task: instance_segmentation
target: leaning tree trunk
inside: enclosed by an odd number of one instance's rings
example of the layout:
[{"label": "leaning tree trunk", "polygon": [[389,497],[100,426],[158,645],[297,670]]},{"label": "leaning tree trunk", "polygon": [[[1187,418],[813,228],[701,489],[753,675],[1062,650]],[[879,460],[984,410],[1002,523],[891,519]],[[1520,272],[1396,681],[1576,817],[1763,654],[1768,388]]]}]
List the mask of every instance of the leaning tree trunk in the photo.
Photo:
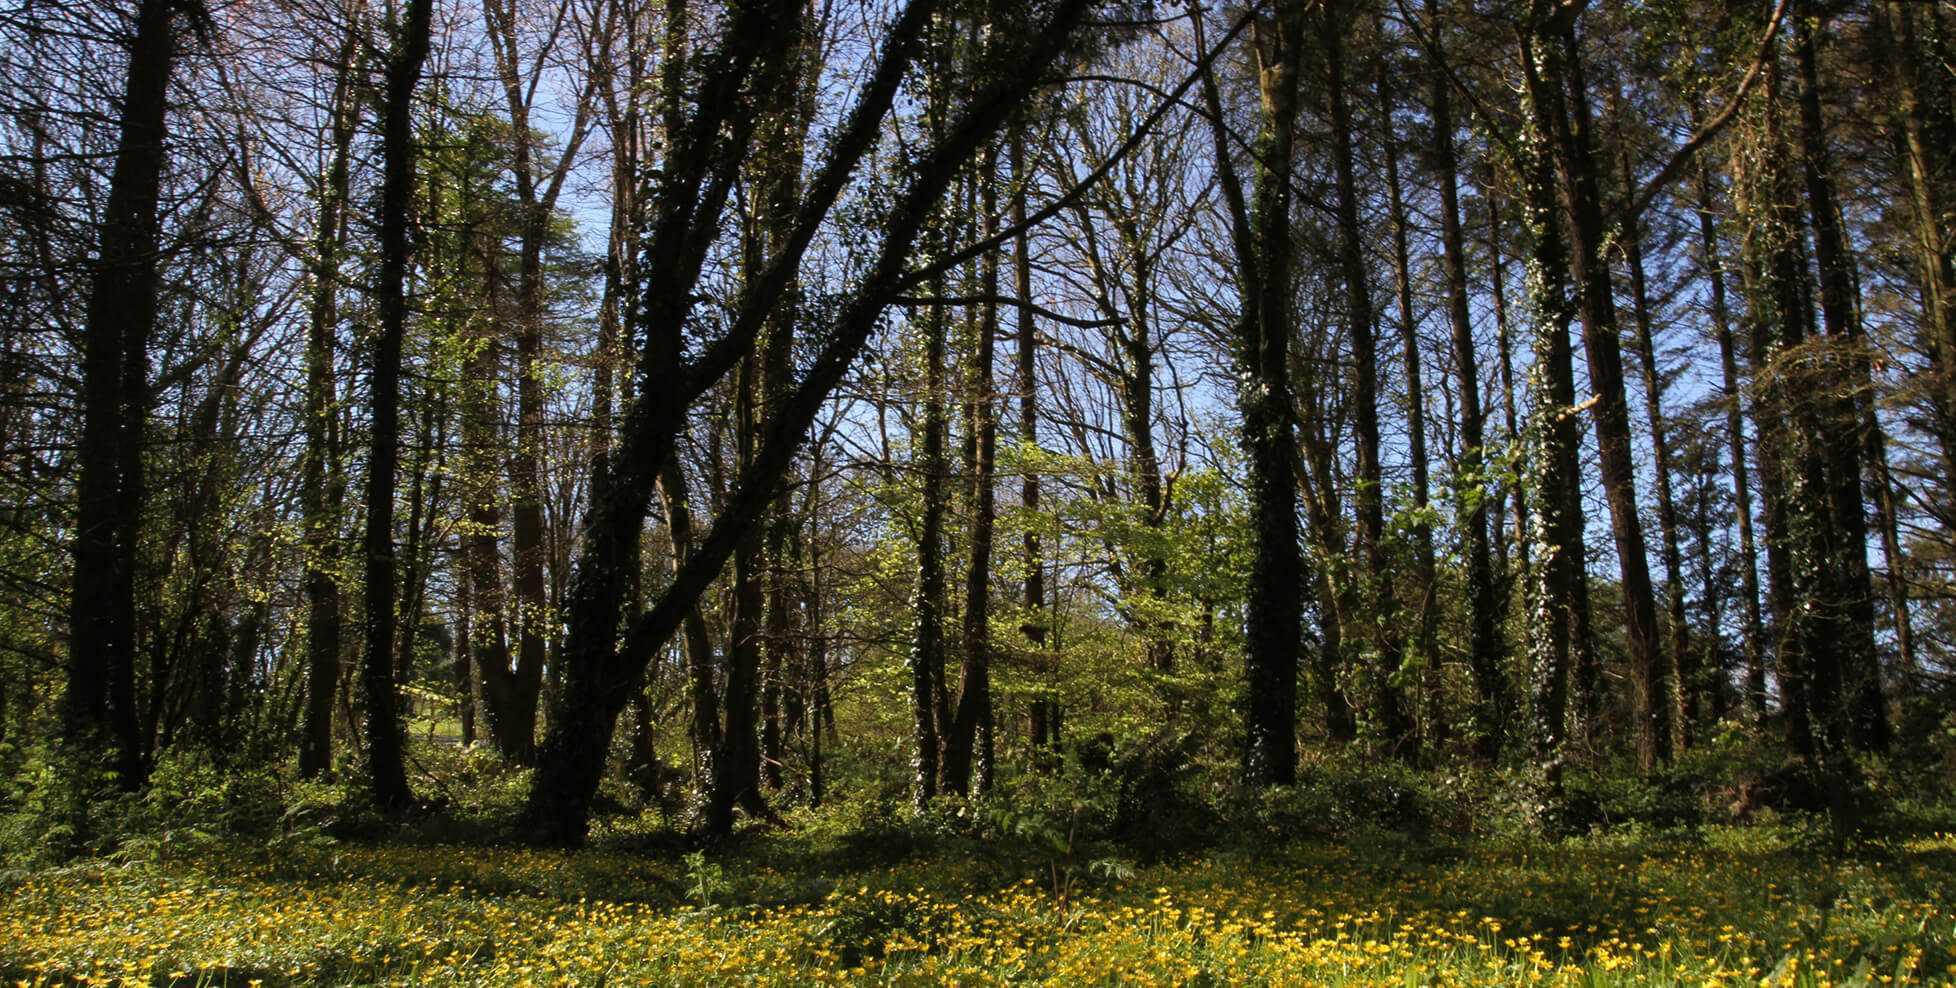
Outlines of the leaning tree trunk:
[{"label": "leaning tree trunk", "polygon": [[1092,8],[1091,0],[1061,0],[1026,31],[1027,41],[1010,62],[980,81],[965,112],[941,141],[930,143],[895,192],[863,280],[842,299],[805,371],[767,424],[761,448],[735,485],[710,532],[648,609],[627,619],[618,592],[632,570],[655,469],[671,455],[692,403],[751,350],[769,314],[776,312],[791,277],[892,108],[934,8],[922,0],[898,11],[880,60],[836,133],[796,212],[796,233],[759,282],[745,287],[725,335],[693,358],[685,350],[695,289],[752,132],[738,99],[756,56],[779,49],[784,3],[747,4],[731,12],[726,37],[741,39],[698,63],[705,74],[685,128],[673,137],[646,243],[637,375],[642,382],[665,374],[673,384],[656,392],[641,388],[619,431],[618,450],[591,478],[580,553],[567,604],[565,671],[525,809],[525,824],[534,839],[564,844],[581,841],[604,765],[602,753],[632,685],[714,579],[774,496],[810,426],[892,303],[924,276],[907,269],[912,247],[956,170],[999,132],[1009,111],[1027,98],[1052,62],[1075,40]]}]

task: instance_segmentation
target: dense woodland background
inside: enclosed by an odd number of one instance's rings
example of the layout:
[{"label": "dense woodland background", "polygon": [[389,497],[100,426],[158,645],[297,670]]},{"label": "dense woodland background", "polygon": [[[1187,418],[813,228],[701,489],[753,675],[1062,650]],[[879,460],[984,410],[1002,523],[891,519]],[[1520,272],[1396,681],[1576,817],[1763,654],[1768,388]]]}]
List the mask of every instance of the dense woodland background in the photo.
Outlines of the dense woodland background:
[{"label": "dense woodland background", "polygon": [[528,773],[521,834],[579,843],[596,808],[687,793],[692,824],[716,833],[790,803],[900,798],[915,808],[1085,766],[1263,789],[1343,750],[1414,765],[1513,769],[1553,821],[1566,765],[1624,764],[1648,774],[1693,751],[1766,750],[1839,780],[1867,757],[1919,758],[1951,729],[1956,406],[1956,5],[1942,2],[1314,0],[1211,7],[1062,0],[404,0],[143,0],[97,5],[12,0],[0,22],[0,456],[0,741],[13,809],[63,786],[86,802],[185,761],[358,781],[382,809],[429,800],[405,742],[483,745]]}]

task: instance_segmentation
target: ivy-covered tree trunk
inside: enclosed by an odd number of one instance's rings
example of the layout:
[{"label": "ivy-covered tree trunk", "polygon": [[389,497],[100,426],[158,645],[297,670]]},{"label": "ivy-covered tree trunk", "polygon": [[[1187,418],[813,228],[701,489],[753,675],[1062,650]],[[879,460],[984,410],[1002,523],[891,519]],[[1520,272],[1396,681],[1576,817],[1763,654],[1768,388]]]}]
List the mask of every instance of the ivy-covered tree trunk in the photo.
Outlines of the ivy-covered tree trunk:
[{"label": "ivy-covered tree trunk", "polygon": [[[1648,770],[1671,757],[1670,697],[1665,666],[1658,661],[1659,635],[1644,532],[1636,501],[1636,477],[1612,279],[1603,253],[1606,234],[1594,140],[1593,120],[1575,32],[1575,11],[1560,10],[1537,17],[1527,49],[1536,124],[1554,162],[1568,237],[1569,272],[1574,286],[1595,403],[1593,413],[1602,477],[1617,552],[1625,618],[1625,649],[1629,658],[1639,765]],[[1588,733],[1595,714],[1594,688],[1586,686],[1579,694],[1578,714]]]},{"label": "ivy-covered tree trunk", "polygon": [[1529,572],[1525,622],[1530,701],[1528,737],[1537,764],[1554,764],[1566,739],[1571,650],[1579,631],[1576,611],[1583,577],[1582,515],[1575,459],[1577,445],[1573,361],[1568,331],[1576,313],[1569,292],[1569,252],[1556,202],[1558,187],[1551,126],[1564,113],[1559,79],[1537,71],[1545,65],[1553,69],[1555,54],[1533,35],[1524,35],[1524,67],[1527,74],[1526,108],[1530,117],[1517,167],[1524,191],[1521,201],[1524,231],[1530,243],[1527,286],[1534,315],[1529,332],[1534,361],[1529,373],[1524,488],[1532,494],[1528,537],[1533,565]]},{"label": "ivy-covered tree trunk", "polygon": [[1780,65],[1769,63],[1756,117],[1738,145],[1734,163],[1736,212],[1745,225],[1742,257],[1746,276],[1749,355],[1754,374],[1754,412],[1761,438],[1760,477],[1767,549],[1768,597],[1772,605],[1776,667],[1784,729],[1789,745],[1802,756],[1834,750],[1838,738],[1829,708],[1841,691],[1836,657],[1825,641],[1825,628],[1801,602],[1810,595],[1831,593],[1824,579],[1825,546],[1818,543],[1824,528],[1825,471],[1818,459],[1817,426],[1810,390],[1815,387],[1802,345],[1813,317],[1802,291],[1805,263],[1797,189],[1787,163],[1781,122]]},{"label": "ivy-covered tree trunk", "polygon": [[1243,417],[1242,440],[1247,462],[1254,554],[1247,589],[1244,776],[1256,785],[1288,785],[1295,781],[1297,756],[1295,693],[1301,643],[1303,577],[1296,512],[1296,450],[1288,359],[1292,323],[1291,218],[1293,160],[1302,42],[1301,8],[1284,6],[1271,18],[1256,20],[1253,35],[1259,83],[1260,131],[1251,159],[1255,169],[1254,200],[1247,198],[1236,172],[1213,73],[1204,73],[1204,94],[1216,150],[1218,174],[1229,209],[1241,307],[1234,334],[1239,383],[1237,399]]},{"label": "ivy-covered tree trunk", "polygon": [[947,316],[941,304],[933,304],[922,314],[924,388],[920,446],[917,454],[921,513],[917,549],[917,569],[912,601],[915,621],[909,656],[912,713],[913,805],[921,813],[938,792],[941,770],[942,724],[938,715],[939,697],[944,691],[946,590],[943,556],[947,470],[945,448],[946,417],[943,367]]}]

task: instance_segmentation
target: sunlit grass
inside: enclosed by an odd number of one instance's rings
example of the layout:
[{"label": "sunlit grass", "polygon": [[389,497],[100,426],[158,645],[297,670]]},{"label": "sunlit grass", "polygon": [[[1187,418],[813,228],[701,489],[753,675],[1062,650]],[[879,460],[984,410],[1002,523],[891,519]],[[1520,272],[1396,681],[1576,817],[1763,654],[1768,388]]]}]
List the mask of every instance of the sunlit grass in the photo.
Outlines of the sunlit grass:
[{"label": "sunlit grass", "polygon": [[1936,835],[1833,857],[1784,847],[1770,832],[1729,829],[1671,839],[1526,847],[1385,840],[1212,853],[1136,870],[1130,880],[1095,884],[1061,910],[1031,860],[989,854],[974,844],[865,870],[841,865],[832,848],[792,834],[753,842],[720,860],[726,884],[710,906],[690,896],[686,864],[674,856],[613,850],[560,852],[483,847],[337,845],[278,848],[206,845],[135,866],[98,863],[11,877],[0,891],[0,971],[8,984],[338,985],[343,984],[574,985],[1034,984],[1047,985],[1755,985],[1940,984],[1956,982],[1956,835]]}]

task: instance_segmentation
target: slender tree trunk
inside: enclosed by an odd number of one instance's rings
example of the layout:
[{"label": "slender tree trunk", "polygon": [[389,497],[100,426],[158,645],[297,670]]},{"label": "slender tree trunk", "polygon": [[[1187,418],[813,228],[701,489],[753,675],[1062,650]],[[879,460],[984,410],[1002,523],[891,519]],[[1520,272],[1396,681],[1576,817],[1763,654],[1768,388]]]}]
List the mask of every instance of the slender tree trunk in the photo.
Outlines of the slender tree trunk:
[{"label": "slender tree trunk", "polygon": [[[1486,764],[1499,756],[1506,726],[1512,719],[1512,702],[1501,672],[1489,537],[1484,414],[1480,393],[1478,364],[1469,306],[1464,237],[1460,211],[1450,77],[1437,67],[1431,84],[1435,163],[1441,192],[1442,258],[1447,287],[1447,307],[1461,404],[1460,441],[1456,485],[1463,531],[1469,668],[1475,691],[1473,746],[1476,759]],[[1440,11],[1438,0],[1429,0],[1428,22],[1437,22]]]},{"label": "slender tree trunk", "polygon": [[[1018,301],[1016,372],[1019,395],[1019,439],[1026,450],[1038,448],[1038,327],[1032,311],[1032,273],[1026,217],[1026,191],[1029,175],[1025,159],[1023,127],[1014,127],[1010,144],[1013,178],[1011,205],[1013,225],[1020,231],[1014,238],[1014,294]],[[1035,675],[1046,673],[1049,660],[1046,651],[1049,618],[1045,592],[1043,551],[1037,525],[1028,525],[1023,538],[1024,577],[1023,594],[1026,617],[1021,629],[1029,643]],[[1028,725],[1034,768],[1046,767],[1051,753],[1059,748],[1057,699],[1038,694],[1028,705]],[[1028,466],[1021,478],[1021,505],[1031,518],[1039,518],[1041,487],[1037,466]]]},{"label": "slender tree trunk", "polygon": [[61,715],[64,740],[83,749],[106,749],[119,786],[132,790],[142,785],[147,758],[135,703],[135,570],[143,501],[142,440],[148,409],[148,343],[156,324],[158,209],[165,152],[168,83],[177,49],[172,2],[145,0],[138,6],[118,127],[117,147],[82,340],[82,435],[77,451],[76,506],[68,674]]},{"label": "slender tree trunk", "polygon": [[[1676,725],[1675,742],[1680,749],[1695,745],[1705,685],[1700,674],[1700,655],[1695,651],[1686,614],[1680,535],[1672,482],[1672,450],[1662,404],[1664,380],[1657,365],[1654,322],[1648,291],[1641,228],[1634,226],[1622,235],[1638,337],[1634,343],[1644,390],[1646,423],[1650,431],[1659,524],[1661,557],[1664,566],[1667,619],[1670,630],[1670,658],[1674,695],[1662,699],[1671,706]],[[1634,194],[1635,178],[1626,156],[1624,174],[1627,188]]]},{"label": "slender tree trunk", "polygon": [[[1381,62],[1378,68],[1381,118],[1385,123],[1385,159],[1389,206],[1392,220],[1395,285],[1406,381],[1408,436],[1413,486],[1413,506],[1418,515],[1412,527],[1418,595],[1415,644],[1419,662],[1425,740],[1436,749],[1448,739],[1443,690],[1444,677],[1437,635],[1437,570],[1432,526],[1428,519],[1431,499],[1425,406],[1418,327],[1415,315],[1408,243],[1407,216],[1400,183],[1398,142],[1391,125],[1395,107],[1387,67]],[[1474,415],[1479,416],[1477,392]],[[1472,367],[1471,351],[1467,367]]]},{"label": "slender tree trunk", "polygon": [[[1647,546],[1636,502],[1635,468],[1612,282],[1603,250],[1605,234],[1597,163],[1593,152],[1593,122],[1572,18],[1559,16],[1543,20],[1533,43],[1530,69],[1543,73],[1533,91],[1554,96],[1535,100],[1539,121],[1552,148],[1569,240],[1569,271],[1574,283],[1595,403],[1593,413],[1606,499],[1609,504],[1625,612],[1625,648],[1629,658],[1639,763],[1646,771],[1671,758],[1670,701],[1664,668],[1657,658],[1659,643],[1654,594],[1648,570]],[[1586,726],[1594,719],[1594,699],[1584,698],[1577,713]]]},{"label": "slender tree trunk", "polygon": [[[998,400],[993,368],[998,319],[996,303],[986,302],[980,306],[975,343],[966,372],[966,389],[971,398],[971,442],[969,470],[972,504],[971,536],[965,577],[964,648],[956,706],[947,741],[945,773],[950,790],[962,794],[983,794],[992,783],[990,588],[995,525],[994,477]],[[996,234],[996,155],[989,155],[979,176],[983,237]],[[989,300],[998,294],[998,257],[990,252],[982,261],[980,294]]]},{"label": "slender tree trunk", "polygon": [[1393,567],[1385,542],[1383,512],[1384,490],[1380,448],[1377,353],[1377,319],[1364,258],[1355,170],[1355,137],[1345,76],[1344,36],[1357,19],[1348,2],[1325,3],[1320,47],[1328,75],[1327,87],[1336,189],[1334,208],[1338,231],[1339,268],[1345,294],[1355,378],[1352,400],[1357,445],[1354,548],[1362,560],[1366,591],[1357,609],[1363,616],[1358,623],[1377,662],[1370,672],[1373,714],[1390,751],[1404,758],[1414,754],[1417,741],[1398,683],[1403,661],[1403,643],[1396,628],[1396,595]]},{"label": "slender tree trunk", "polygon": [[511,171],[518,206],[519,262],[515,319],[517,413],[515,443],[507,464],[511,485],[512,545],[517,653],[504,715],[513,760],[525,765],[534,760],[536,721],[550,641],[546,630],[551,621],[544,571],[546,558],[540,456],[543,440],[544,396],[539,364],[542,353],[544,310],[544,249],[557,198],[588,131],[597,76],[589,77],[575,104],[565,144],[546,173],[540,176],[530,100],[541,67],[525,67],[518,45],[518,12],[513,0],[484,0],[482,7],[513,133]]},{"label": "slender tree trunk", "polygon": [[1729,308],[1719,232],[1713,211],[1712,176],[1709,162],[1700,168],[1697,207],[1701,247],[1710,293],[1710,314],[1720,353],[1728,443],[1735,511],[1738,525],[1741,626],[1747,712],[1755,725],[1764,722],[1767,702],[1765,648],[1751,484],[1749,478],[1744,409],[1746,402],[1739,378],[1737,354]]},{"label": "slender tree trunk", "polygon": [[396,568],[393,522],[398,453],[401,354],[406,319],[405,290],[408,261],[407,223],[414,178],[413,96],[429,46],[431,0],[407,0],[400,39],[388,59],[384,100],[380,259],[376,302],[380,323],[373,350],[371,443],[367,474],[367,518],[364,538],[366,643],[363,672],[369,769],[375,803],[383,807],[400,807],[414,800],[405,775],[394,671]]},{"label": "slender tree trunk", "polygon": [[351,144],[360,108],[353,92],[362,9],[355,5],[347,14],[332,105],[331,157],[320,191],[307,336],[306,447],[301,496],[307,566],[304,578],[307,619],[307,683],[300,744],[300,777],[314,778],[331,767],[332,711],[341,668],[340,522],[344,499],[334,362],[341,247],[345,233],[345,205],[349,196]]},{"label": "slender tree trunk", "polygon": [[[1921,285],[1924,346],[1930,357],[1928,403],[1946,477],[1956,477],[1956,231],[1951,231],[1950,205],[1956,198],[1948,163],[1956,149],[1956,96],[1946,78],[1950,50],[1943,14],[1935,6],[1888,0],[1874,7],[1882,49],[1896,54],[1889,62],[1901,126],[1898,138],[1909,175],[1918,276]],[[1946,502],[1953,489],[1947,483],[1938,513],[1946,522],[1956,518],[1956,509]]]},{"label": "slender tree trunk", "polygon": [[466,561],[458,560],[453,563],[457,588],[455,601],[454,648],[460,699],[458,712],[462,745],[466,748],[471,747],[477,742],[477,688],[473,668],[473,657],[471,609],[471,588]]},{"label": "slender tree trunk", "polygon": [[1847,709],[1846,725],[1849,742],[1863,751],[1886,751],[1891,737],[1881,671],[1875,644],[1875,594],[1866,552],[1868,536],[1863,480],[1864,429],[1871,423],[1871,408],[1867,407],[1870,373],[1858,308],[1855,264],[1844,235],[1820,99],[1814,35],[1823,23],[1805,2],[1794,35],[1795,61],[1800,74],[1801,152],[1820,286],[1820,309],[1828,338],[1839,352],[1829,357],[1849,383],[1845,394],[1835,388],[1822,411],[1825,470],[1832,524],[1829,570],[1837,588],[1835,600],[1820,602],[1835,630]]},{"label": "slender tree trunk", "polygon": [[943,565],[943,531],[946,508],[945,408],[943,367],[947,316],[942,305],[931,305],[922,316],[924,338],[924,403],[921,446],[918,456],[922,518],[919,531],[916,585],[912,604],[916,619],[910,657],[913,727],[913,803],[920,814],[939,790],[941,733],[937,710],[944,668],[945,575]]}]

